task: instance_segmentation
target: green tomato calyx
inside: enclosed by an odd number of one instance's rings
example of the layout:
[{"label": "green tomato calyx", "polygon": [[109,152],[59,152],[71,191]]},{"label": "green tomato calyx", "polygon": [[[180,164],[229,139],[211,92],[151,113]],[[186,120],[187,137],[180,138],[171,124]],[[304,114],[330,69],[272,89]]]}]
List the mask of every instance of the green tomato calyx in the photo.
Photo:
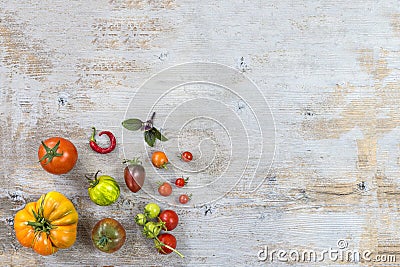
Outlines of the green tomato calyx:
[{"label": "green tomato calyx", "polygon": [[32,222],[31,221],[27,222],[28,225],[33,227],[35,232],[35,233],[40,232],[44,232],[48,234],[50,234],[50,230],[54,229],[53,228],[52,224],[44,217],[44,206],[43,208],[44,203],[44,199],[43,199],[37,213],[33,209],[32,212],[35,218],[35,220],[36,221]]},{"label": "green tomato calyx", "polygon": [[123,164],[138,165],[142,165],[142,163],[139,158],[140,157],[136,157],[131,160],[127,159],[125,159],[123,160]]},{"label": "green tomato calyx", "polygon": [[51,162],[54,157],[59,157],[63,155],[63,151],[62,153],[57,153],[57,151],[60,145],[60,139],[53,148],[48,147],[43,141],[41,142],[46,151],[46,154],[38,161],[40,162],[45,161],[45,165],[46,165]]},{"label": "green tomato calyx", "polygon": [[109,238],[106,236],[102,235],[100,239],[96,242],[96,244],[99,248],[103,248],[111,241],[110,238]]},{"label": "green tomato calyx", "polygon": [[87,176],[85,176],[88,181],[89,181],[90,187],[90,188],[94,188],[99,182],[98,174],[102,171],[98,170],[94,175],[94,179],[91,178],[86,175]]}]

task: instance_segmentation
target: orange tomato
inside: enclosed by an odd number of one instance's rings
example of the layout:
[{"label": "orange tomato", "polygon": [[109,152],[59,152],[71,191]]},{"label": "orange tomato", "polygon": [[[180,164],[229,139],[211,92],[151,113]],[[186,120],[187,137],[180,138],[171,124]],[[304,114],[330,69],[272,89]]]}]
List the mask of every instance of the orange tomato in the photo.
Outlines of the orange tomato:
[{"label": "orange tomato", "polygon": [[157,151],[152,154],[152,159],[151,157],[152,163],[153,165],[158,168],[166,168],[167,162],[168,164],[168,159],[165,153],[160,151]]},{"label": "orange tomato", "polygon": [[41,196],[37,202],[30,202],[21,210],[16,213],[14,220],[14,227],[17,239],[22,246],[31,248],[37,253],[45,256],[53,254],[60,249],[64,249],[73,245],[76,239],[78,219],[78,214],[71,201],[62,194],[58,192],[53,191]]},{"label": "orange tomato", "polygon": [[78,153],[76,148],[73,143],[68,140],[61,137],[53,137],[44,141],[40,146],[38,152],[38,157],[41,165],[47,172],[58,175],[68,173],[75,165],[77,161],[78,157]]}]

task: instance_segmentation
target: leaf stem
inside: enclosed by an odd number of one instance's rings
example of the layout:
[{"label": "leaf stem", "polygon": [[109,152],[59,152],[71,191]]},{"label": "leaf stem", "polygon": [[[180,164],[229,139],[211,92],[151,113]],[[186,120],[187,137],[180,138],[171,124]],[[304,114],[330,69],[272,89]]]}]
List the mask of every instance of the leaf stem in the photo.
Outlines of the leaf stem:
[{"label": "leaf stem", "polygon": [[155,239],[159,246],[158,247],[156,246],[157,248],[162,250],[164,252],[162,248],[162,246],[163,246],[171,250],[181,257],[182,258],[184,258],[184,255],[182,253],[168,245],[165,244],[158,239],[158,237],[155,237]]}]

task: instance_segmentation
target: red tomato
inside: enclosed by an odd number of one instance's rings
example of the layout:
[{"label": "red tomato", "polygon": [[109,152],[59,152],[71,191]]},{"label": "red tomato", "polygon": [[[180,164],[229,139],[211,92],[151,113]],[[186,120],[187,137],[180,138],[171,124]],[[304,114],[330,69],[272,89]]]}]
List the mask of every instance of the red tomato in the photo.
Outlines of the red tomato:
[{"label": "red tomato", "polygon": [[175,181],[175,185],[180,188],[187,184],[187,183],[189,179],[190,178],[183,179],[185,178],[177,178]]},{"label": "red tomato", "polygon": [[38,153],[38,157],[41,165],[47,172],[58,175],[67,173],[72,170],[76,163],[78,158],[78,153],[76,148],[73,143],[66,139],[59,137],[52,137],[42,142],[39,148]]},{"label": "red tomato", "polygon": [[178,224],[179,220],[179,218],[175,211],[171,210],[165,210],[161,212],[158,217],[160,221],[164,222],[165,223],[165,227],[167,231],[171,231],[171,230],[175,229]]},{"label": "red tomato", "polygon": [[158,191],[161,196],[167,196],[171,195],[172,191],[172,186],[167,182],[165,182],[159,186]]},{"label": "red tomato", "polygon": [[182,160],[186,162],[190,162],[193,158],[192,153],[188,151],[186,151],[182,153],[181,156]]},{"label": "red tomato", "polygon": [[155,245],[159,252],[159,253],[164,254],[169,254],[174,251],[171,249],[175,249],[177,244],[176,239],[172,234],[167,233],[163,233],[163,234],[158,235],[157,239],[155,239]]},{"label": "red tomato", "polygon": [[191,198],[191,196],[189,196],[186,194],[182,194],[181,196],[180,194],[179,201],[181,204],[186,204]]}]

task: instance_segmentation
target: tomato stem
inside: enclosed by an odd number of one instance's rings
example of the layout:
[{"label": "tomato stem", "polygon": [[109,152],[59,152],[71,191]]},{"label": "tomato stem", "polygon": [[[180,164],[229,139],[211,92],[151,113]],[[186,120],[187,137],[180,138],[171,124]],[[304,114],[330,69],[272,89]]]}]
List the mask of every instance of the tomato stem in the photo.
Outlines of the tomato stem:
[{"label": "tomato stem", "polygon": [[48,234],[49,234],[51,229],[53,229],[52,225],[46,220],[43,217],[43,222],[30,222],[32,221],[27,222],[28,225],[33,227],[36,233],[37,232],[44,232]]},{"label": "tomato stem", "polygon": [[160,250],[164,252],[164,250],[162,248],[163,246],[171,250],[181,257],[182,258],[184,258],[184,255],[182,253],[168,245],[165,244],[158,239],[158,237],[155,237],[156,247],[158,249],[162,249]]},{"label": "tomato stem", "polygon": [[63,155],[63,151],[62,153],[57,153],[57,151],[60,145],[60,139],[53,148],[48,147],[42,140],[41,144],[42,142],[42,145],[46,151],[46,153],[40,160],[39,158],[39,162],[45,161],[45,165],[46,165],[51,162],[54,157],[59,157]]},{"label": "tomato stem", "polygon": [[190,201],[191,199],[193,195],[191,192],[190,194],[186,193],[186,195]]},{"label": "tomato stem", "polygon": [[123,160],[123,164],[128,164],[126,163],[133,165],[142,165],[142,163],[139,159],[139,157],[136,157],[131,160],[125,159]]},{"label": "tomato stem", "polygon": [[146,224],[143,230],[143,233],[146,237],[151,238],[156,238],[156,237],[160,232],[164,226],[164,223],[155,223],[154,221],[154,227],[150,230],[151,227],[146,227]]},{"label": "tomato stem", "polygon": [[32,222],[33,221],[28,221],[27,223],[28,225],[33,227],[36,233],[37,232],[44,232],[48,234],[49,234],[51,229],[53,229],[53,227],[50,222],[47,221],[43,214],[44,210],[44,203],[46,195],[44,195],[39,199],[39,201],[41,200],[40,206],[37,212],[34,211],[36,210],[32,210],[32,212],[34,216],[36,221]]},{"label": "tomato stem", "polygon": [[94,175],[94,179],[91,178],[86,175],[85,174],[85,178],[89,181],[90,185],[90,187],[94,187],[99,183],[98,176],[98,175],[101,171],[102,170],[98,170]]},{"label": "tomato stem", "polygon": [[157,217],[159,222],[157,224],[161,227],[162,227],[163,230],[168,231],[168,227],[167,229],[166,224],[164,221],[162,221],[160,217]]},{"label": "tomato stem", "polygon": [[108,239],[108,237],[103,235],[96,243],[96,244],[98,247],[103,248],[111,241],[109,237]]}]

